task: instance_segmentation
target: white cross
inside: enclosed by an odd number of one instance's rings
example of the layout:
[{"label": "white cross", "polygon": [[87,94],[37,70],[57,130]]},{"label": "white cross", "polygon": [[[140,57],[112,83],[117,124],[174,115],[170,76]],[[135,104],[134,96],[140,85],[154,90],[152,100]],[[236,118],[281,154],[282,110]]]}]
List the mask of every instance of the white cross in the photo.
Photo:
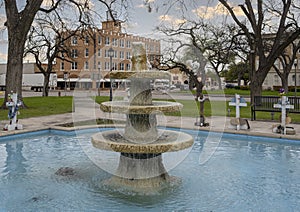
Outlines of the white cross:
[{"label": "white cross", "polygon": [[[247,103],[243,102],[240,102],[241,99],[239,94],[235,94],[235,101],[233,101],[229,102],[229,106],[235,106],[236,108],[236,119],[239,120],[240,116],[240,107],[242,107],[243,105],[243,107],[247,106]],[[240,130],[240,124],[237,125],[237,130]]]},{"label": "white cross", "polygon": [[281,126],[282,126],[284,130],[284,134],[286,134],[286,109],[294,109],[294,105],[290,105],[288,101],[288,98],[286,96],[282,96],[281,99],[281,103],[275,104],[274,103],[274,108],[281,108]]},{"label": "white cross", "polygon": [[15,115],[14,116],[9,124],[7,124],[4,128],[9,131],[11,130],[18,129],[23,129],[23,126],[17,122],[17,114],[16,107],[22,106],[20,102],[18,102],[18,95],[16,93],[12,93],[14,94],[11,94],[11,100],[7,102],[6,101],[6,106],[9,107],[11,107],[11,113]]}]

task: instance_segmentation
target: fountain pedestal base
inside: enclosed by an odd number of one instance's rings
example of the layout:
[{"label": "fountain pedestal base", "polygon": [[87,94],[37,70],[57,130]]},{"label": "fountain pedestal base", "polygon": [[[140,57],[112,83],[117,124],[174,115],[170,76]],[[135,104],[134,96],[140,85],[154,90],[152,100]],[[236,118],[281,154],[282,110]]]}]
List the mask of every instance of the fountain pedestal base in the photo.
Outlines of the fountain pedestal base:
[{"label": "fountain pedestal base", "polygon": [[103,182],[103,185],[118,190],[122,189],[124,191],[128,192],[132,192],[144,195],[155,194],[164,189],[174,186],[178,185],[180,183],[180,179],[169,175],[166,171],[163,165],[162,160],[161,154],[149,154],[127,153],[121,153],[119,164],[118,168],[115,175],[108,179]]}]

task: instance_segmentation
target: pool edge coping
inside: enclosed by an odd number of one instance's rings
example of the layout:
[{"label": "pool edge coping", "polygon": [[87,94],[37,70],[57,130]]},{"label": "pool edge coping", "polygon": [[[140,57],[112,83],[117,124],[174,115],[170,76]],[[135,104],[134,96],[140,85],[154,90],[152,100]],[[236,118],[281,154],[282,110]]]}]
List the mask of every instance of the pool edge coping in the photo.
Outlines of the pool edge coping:
[{"label": "pool edge coping", "polygon": [[[207,128],[195,128],[189,127],[181,128],[177,126],[168,125],[164,127],[166,127],[181,130],[179,129],[188,130],[200,131],[210,133],[219,133],[224,134],[224,133],[229,136],[233,135],[234,136],[242,135],[248,138],[251,137],[258,137],[272,139],[272,138],[276,139],[289,140],[295,141],[291,143],[299,143],[300,145],[300,139],[292,135],[275,134],[256,132],[252,132],[249,130],[245,130],[241,131],[226,129],[222,130]],[[111,128],[124,127],[124,125],[122,125],[104,124],[106,125],[87,125],[83,126],[67,127],[58,126],[42,127],[34,129],[28,130],[22,130],[6,131],[4,132],[9,132],[4,134],[2,132],[0,135],[0,139],[7,137],[14,136],[22,135],[22,134],[39,132],[46,131],[51,132],[51,130],[57,131],[72,132],[76,132],[76,130],[94,129],[97,128]]]}]

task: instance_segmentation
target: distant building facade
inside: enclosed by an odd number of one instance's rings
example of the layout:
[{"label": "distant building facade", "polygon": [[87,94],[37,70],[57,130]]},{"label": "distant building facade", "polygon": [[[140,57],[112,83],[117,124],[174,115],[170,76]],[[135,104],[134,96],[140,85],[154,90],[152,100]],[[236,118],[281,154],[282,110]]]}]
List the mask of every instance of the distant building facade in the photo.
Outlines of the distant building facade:
[{"label": "distant building facade", "polygon": [[[117,20],[114,20],[107,15],[107,20],[102,23],[102,29],[97,28],[89,29],[77,35],[72,36],[65,44],[71,52],[71,57],[67,60],[57,59],[53,69],[57,73],[58,79],[58,88],[63,88],[68,81],[67,86],[80,88],[84,89],[109,87],[110,79],[107,77],[110,70],[115,70],[126,71],[131,70],[132,42],[142,42],[145,46],[148,60],[151,65],[159,64],[161,52],[161,46],[159,40],[147,38],[125,33],[122,32],[121,21]],[[110,58],[109,49],[113,50],[112,58],[111,56]],[[60,55],[63,57],[66,55]]]}]

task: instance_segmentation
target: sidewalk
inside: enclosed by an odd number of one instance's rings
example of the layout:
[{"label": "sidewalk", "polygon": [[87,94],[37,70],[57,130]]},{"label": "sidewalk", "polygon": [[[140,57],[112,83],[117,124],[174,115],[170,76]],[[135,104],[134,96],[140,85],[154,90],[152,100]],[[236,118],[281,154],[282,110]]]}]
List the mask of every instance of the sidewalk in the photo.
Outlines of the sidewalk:
[{"label": "sidewalk", "polygon": [[[50,129],[72,130],[76,128],[57,126],[69,123],[89,120],[104,119],[108,119],[125,120],[125,115],[121,114],[111,114],[105,113],[100,110],[99,105],[92,100],[89,92],[79,92],[72,94],[74,104],[73,106],[74,112],[63,114],[29,118],[25,119],[20,119],[19,123],[23,125],[23,130],[7,131],[0,130],[0,136],[2,136],[33,131],[52,128]],[[272,132],[272,127],[274,124],[278,124],[281,122],[253,121],[248,120],[251,128],[248,130],[238,130],[229,129],[229,123],[231,118],[227,117],[207,117],[205,121],[209,123],[209,127],[203,127],[195,126],[196,118],[186,117],[164,116],[157,116],[159,126],[163,126],[199,130],[222,132],[225,132],[237,134],[251,135],[264,136],[278,138],[287,138],[300,140],[300,124],[289,124],[288,126],[294,127],[296,134],[294,135],[287,135],[277,134]],[[8,120],[1,120],[0,125],[1,130],[8,121]],[[79,128],[94,127],[96,126],[83,126]]]},{"label": "sidewalk", "polygon": [[[170,127],[191,129],[198,130],[214,131],[219,132],[224,132],[236,134],[252,135],[272,137],[277,138],[282,138],[295,139],[300,140],[300,124],[289,124],[288,126],[294,127],[296,134],[294,135],[287,135],[277,134],[272,132],[272,125],[280,123],[278,122],[249,121],[250,126],[250,130],[239,130],[239,131],[228,128],[230,120],[230,117],[210,117],[206,118],[206,122],[210,123],[208,127],[203,127],[195,126],[194,124],[196,120],[195,118],[187,117],[180,117],[169,116],[165,117],[158,117],[158,121],[159,125]],[[40,117],[36,117],[24,119],[19,120],[19,123],[23,124],[23,130],[9,131],[0,131],[0,136],[3,136],[12,134],[21,133],[40,130],[45,129],[50,129],[71,130],[76,128],[69,127],[65,127],[57,126],[63,124],[72,123],[73,121],[94,120],[97,118],[101,118],[106,119],[110,118],[115,119],[124,119],[125,117],[121,115],[113,115],[101,112],[99,108],[94,111],[89,109],[84,111],[86,113],[78,113],[78,112],[55,115],[46,116]],[[1,121],[2,126],[8,122],[6,121]],[[81,128],[92,127],[94,126],[82,126]]]}]

